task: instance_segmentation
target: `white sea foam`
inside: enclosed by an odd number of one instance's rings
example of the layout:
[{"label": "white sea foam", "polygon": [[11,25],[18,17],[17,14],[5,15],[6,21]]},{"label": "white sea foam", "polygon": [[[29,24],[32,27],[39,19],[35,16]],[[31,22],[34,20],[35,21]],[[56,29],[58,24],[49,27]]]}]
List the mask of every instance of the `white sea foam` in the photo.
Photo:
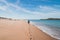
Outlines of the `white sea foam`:
[{"label": "white sea foam", "polygon": [[41,30],[46,33],[52,37],[57,39],[60,40],[60,29],[52,27],[50,27],[43,25],[37,25],[37,24],[33,22],[29,22],[34,25]]}]

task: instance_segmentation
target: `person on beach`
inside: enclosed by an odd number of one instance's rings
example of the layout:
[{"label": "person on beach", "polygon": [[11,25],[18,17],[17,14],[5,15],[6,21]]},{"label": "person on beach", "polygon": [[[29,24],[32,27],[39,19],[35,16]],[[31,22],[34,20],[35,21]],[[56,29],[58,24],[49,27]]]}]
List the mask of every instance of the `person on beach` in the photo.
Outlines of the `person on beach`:
[{"label": "person on beach", "polygon": [[29,19],[28,21],[28,25],[30,23]]}]

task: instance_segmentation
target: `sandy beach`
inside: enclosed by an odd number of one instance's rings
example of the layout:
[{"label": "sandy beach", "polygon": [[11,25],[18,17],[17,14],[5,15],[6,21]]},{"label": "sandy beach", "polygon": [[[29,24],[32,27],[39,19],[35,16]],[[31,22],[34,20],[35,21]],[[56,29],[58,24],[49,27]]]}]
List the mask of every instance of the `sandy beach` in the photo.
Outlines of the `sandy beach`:
[{"label": "sandy beach", "polygon": [[57,39],[53,38],[45,33],[43,32],[39,29],[33,25],[27,23],[26,21],[22,20],[12,20],[4,19],[0,19],[0,40],[55,40]]}]

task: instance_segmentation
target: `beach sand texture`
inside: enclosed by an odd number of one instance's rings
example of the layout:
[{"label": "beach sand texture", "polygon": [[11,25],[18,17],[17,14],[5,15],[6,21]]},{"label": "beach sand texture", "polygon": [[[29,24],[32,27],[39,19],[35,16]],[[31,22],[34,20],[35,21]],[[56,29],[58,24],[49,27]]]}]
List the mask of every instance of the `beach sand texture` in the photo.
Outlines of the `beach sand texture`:
[{"label": "beach sand texture", "polygon": [[7,20],[3,19],[0,19],[0,40],[57,40],[53,38],[48,35],[40,30],[40,29],[37,28],[33,25],[29,24],[23,20],[9,20],[5,19]]}]

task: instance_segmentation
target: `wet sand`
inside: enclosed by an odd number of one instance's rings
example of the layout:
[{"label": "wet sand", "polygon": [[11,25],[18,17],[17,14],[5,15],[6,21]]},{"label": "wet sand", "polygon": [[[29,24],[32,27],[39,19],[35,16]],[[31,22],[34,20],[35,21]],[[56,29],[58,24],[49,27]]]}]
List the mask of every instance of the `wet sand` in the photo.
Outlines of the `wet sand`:
[{"label": "wet sand", "polygon": [[23,20],[8,20],[0,19],[0,40],[57,40],[53,38],[48,35],[40,30],[41,29],[36,28],[34,25],[29,24]]}]

